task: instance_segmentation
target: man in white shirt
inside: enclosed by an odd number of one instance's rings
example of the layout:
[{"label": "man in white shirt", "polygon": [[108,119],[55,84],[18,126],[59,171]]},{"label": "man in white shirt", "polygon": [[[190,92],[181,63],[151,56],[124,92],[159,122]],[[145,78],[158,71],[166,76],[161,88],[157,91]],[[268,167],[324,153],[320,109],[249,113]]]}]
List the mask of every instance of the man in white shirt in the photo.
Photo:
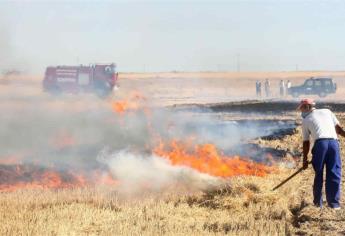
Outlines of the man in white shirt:
[{"label": "man in white shirt", "polygon": [[285,94],[288,95],[289,95],[289,91],[292,85],[290,80],[288,80],[286,84],[286,90]]},{"label": "man in white shirt", "polygon": [[298,107],[301,113],[303,119],[302,124],[303,148],[303,166],[306,170],[308,166],[308,155],[310,148],[310,141],[311,139],[314,143],[312,150],[312,164],[315,174],[313,189],[314,203],[317,206],[322,207],[322,202],[323,170],[326,165],[326,196],[329,207],[336,209],[340,209],[340,203],[339,205],[340,195],[341,173],[341,161],[338,138],[337,137],[337,133],[345,138],[345,133],[335,115],[328,109],[315,109],[315,104],[313,100],[309,99],[303,99]]}]

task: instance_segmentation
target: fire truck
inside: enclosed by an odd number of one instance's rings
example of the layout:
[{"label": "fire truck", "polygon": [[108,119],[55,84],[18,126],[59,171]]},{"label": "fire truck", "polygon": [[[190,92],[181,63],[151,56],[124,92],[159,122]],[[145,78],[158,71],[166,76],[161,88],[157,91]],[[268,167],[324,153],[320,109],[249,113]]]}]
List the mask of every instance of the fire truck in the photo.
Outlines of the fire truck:
[{"label": "fire truck", "polygon": [[116,83],[118,77],[118,73],[116,73],[116,66],[113,62],[112,64],[92,64],[88,66],[83,65],[77,66],[50,66],[46,68],[45,75],[43,82],[43,90],[53,94],[70,93],[76,94],[78,93],[85,92],[94,93],[101,97],[105,97],[112,93],[114,87]]}]

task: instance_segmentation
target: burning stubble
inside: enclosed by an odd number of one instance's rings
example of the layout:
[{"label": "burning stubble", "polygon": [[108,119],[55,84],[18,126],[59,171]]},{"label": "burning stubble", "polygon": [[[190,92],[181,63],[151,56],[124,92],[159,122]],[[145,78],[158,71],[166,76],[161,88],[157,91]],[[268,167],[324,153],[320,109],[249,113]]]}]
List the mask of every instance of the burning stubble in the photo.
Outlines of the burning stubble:
[{"label": "burning stubble", "polygon": [[[46,108],[44,100],[37,104],[26,104],[25,108],[19,113],[8,110],[2,119],[1,132],[2,147],[0,156],[2,165],[9,164],[19,166],[19,170],[25,169],[26,176],[31,176],[26,179],[20,176],[20,171],[15,173],[11,181],[12,185],[18,184],[18,189],[26,186],[42,188],[79,187],[98,185],[110,185],[115,187],[118,191],[126,193],[137,193],[144,189],[152,191],[161,191],[172,186],[183,186],[187,189],[198,189],[221,184],[224,178],[239,175],[256,175],[261,176],[271,172],[271,169],[251,161],[249,157],[243,158],[231,156],[226,153],[244,140],[252,138],[260,135],[260,130],[255,125],[248,127],[235,122],[224,122],[211,115],[192,112],[178,112],[173,109],[159,108],[153,109],[143,96],[133,93],[125,103],[118,101],[98,101],[95,105],[92,97],[78,98],[61,97],[58,102],[62,103],[76,109],[64,110],[64,106]],[[114,103],[133,104],[129,106],[122,106],[120,110],[114,109]],[[8,189],[8,183],[3,179],[1,185],[3,190]],[[40,174],[34,174],[38,167],[42,168]],[[77,108],[82,103],[85,109]],[[15,172],[16,168],[5,169]],[[45,181],[41,181],[42,176],[46,176]]]}]

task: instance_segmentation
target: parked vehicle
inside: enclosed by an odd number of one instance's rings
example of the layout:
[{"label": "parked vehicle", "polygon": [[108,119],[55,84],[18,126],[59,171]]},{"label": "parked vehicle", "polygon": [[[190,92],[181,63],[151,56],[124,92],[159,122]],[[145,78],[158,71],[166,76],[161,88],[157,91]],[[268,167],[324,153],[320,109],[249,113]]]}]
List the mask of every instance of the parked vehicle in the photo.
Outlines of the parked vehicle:
[{"label": "parked vehicle", "polygon": [[333,80],[332,78],[326,78],[316,77],[318,78],[311,77],[304,82],[304,84],[297,86],[293,86],[288,89],[288,94],[292,95],[294,97],[298,97],[301,95],[317,95],[321,97],[324,97],[330,94],[332,94],[336,92],[337,88],[336,84]]},{"label": "parked vehicle", "polygon": [[53,94],[70,93],[76,94],[82,92],[96,93],[99,97],[105,97],[110,94],[111,94],[116,83],[118,77],[118,73],[116,73],[116,67],[114,63],[110,64],[94,64],[87,66],[82,65],[78,66],[51,66],[46,68],[45,76],[43,82],[43,90]]}]

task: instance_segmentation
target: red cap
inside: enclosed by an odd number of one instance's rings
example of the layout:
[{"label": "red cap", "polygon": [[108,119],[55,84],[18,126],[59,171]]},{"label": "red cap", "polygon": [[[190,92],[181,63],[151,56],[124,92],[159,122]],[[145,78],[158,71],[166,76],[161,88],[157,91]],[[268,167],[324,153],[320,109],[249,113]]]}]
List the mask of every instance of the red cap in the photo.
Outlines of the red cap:
[{"label": "red cap", "polygon": [[302,99],[300,102],[300,103],[297,108],[297,110],[300,110],[303,105],[310,105],[314,106],[315,104],[314,100],[309,98],[305,98],[307,99]]}]

